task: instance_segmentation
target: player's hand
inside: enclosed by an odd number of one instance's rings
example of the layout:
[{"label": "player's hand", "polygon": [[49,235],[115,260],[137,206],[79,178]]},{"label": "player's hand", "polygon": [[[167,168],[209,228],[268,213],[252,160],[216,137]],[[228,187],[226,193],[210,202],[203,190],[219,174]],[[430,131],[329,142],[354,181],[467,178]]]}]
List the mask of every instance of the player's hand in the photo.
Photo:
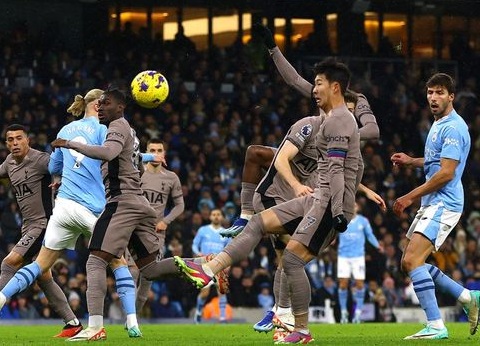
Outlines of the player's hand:
[{"label": "player's hand", "polygon": [[333,228],[338,232],[342,233],[346,231],[348,225],[348,221],[347,220],[343,214],[339,214],[333,218]]},{"label": "player's hand", "polygon": [[372,190],[371,191],[370,189],[365,191],[365,194],[368,199],[376,203],[383,212],[385,212],[387,209],[385,201],[383,200],[381,196],[376,193]]},{"label": "player's hand", "polygon": [[168,225],[163,221],[161,221],[156,224],[156,231],[157,233],[166,231]]},{"label": "player's hand", "polygon": [[162,154],[154,154],[154,157],[153,162],[162,164],[163,166],[167,167],[167,163],[164,155]]},{"label": "player's hand", "polygon": [[56,182],[52,182],[48,187],[52,189],[54,191],[58,190],[61,184],[60,180],[59,182],[54,181]]},{"label": "player's hand", "polygon": [[51,146],[54,148],[67,148],[68,141],[64,139],[60,138],[58,138],[51,142]]},{"label": "player's hand", "polygon": [[378,248],[378,252],[381,254],[384,254],[385,250],[384,252],[384,249],[383,245],[380,244]]},{"label": "player's hand", "polygon": [[273,35],[269,28],[259,23],[255,23],[253,26],[253,29],[256,33],[262,40],[265,45],[268,49],[273,49],[276,45]]},{"label": "player's hand", "polygon": [[294,186],[293,185],[294,192],[296,197],[308,196],[312,194],[313,193],[313,189],[310,187],[299,183]]},{"label": "player's hand", "polygon": [[413,158],[404,153],[395,153],[391,156],[391,160],[394,166],[398,165],[399,166],[407,166],[412,164]]},{"label": "player's hand", "polygon": [[404,210],[413,204],[413,200],[406,195],[403,196],[396,199],[393,205],[393,210],[396,215],[399,216],[404,212]]}]

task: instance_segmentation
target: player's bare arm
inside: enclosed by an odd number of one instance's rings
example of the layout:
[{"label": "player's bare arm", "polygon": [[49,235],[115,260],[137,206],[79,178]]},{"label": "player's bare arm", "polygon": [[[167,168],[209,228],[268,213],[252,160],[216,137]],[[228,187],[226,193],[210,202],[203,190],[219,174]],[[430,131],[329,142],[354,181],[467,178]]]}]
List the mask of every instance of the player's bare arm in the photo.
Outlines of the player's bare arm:
[{"label": "player's bare arm", "polygon": [[386,204],[382,197],[375,192],[364,185],[360,183],[358,187],[358,191],[364,193],[367,198],[377,204],[381,210],[385,212],[387,208],[386,209]]},{"label": "player's bare arm", "polygon": [[408,207],[415,201],[426,195],[436,191],[440,189],[453,179],[455,174],[455,170],[459,163],[457,160],[442,158],[440,162],[441,166],[440,170],[433,175],[430,179],[410,192],[405,195],[400,197],[394,202],[393,209],[396,215],[400,215]]},{"label": "player's bare arm", "polygon": [[394,166],[411,166],[417,168],[423,168],[424,164],[424,158],[413,158],[408,155],[404,153],[395,153],[391,156],[391,160]]},{"label": "player's bare arm", "polygon": [[301,184],[298,180],[294,175],[291,169],[290,163],[299,151],[298,147],[288,140],[287,139],[277,155],[274,165],[278,172],[288,183],[294,190],[297,197],[309,195],[313,192],[313,189],[308,186]]}]

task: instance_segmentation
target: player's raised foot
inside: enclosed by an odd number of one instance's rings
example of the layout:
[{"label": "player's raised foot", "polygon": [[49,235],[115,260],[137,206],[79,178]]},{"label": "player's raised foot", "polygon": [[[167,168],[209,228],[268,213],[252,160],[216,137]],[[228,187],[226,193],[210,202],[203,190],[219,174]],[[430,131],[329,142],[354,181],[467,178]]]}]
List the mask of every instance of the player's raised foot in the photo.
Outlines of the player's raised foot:
[{"label": "player's raised foot", "polygon": [[197,264],[192,261],[185,261],[178,256],[174,256],[174,262],[177,267],[182,274],[184,279],[192,283],[196,288],[200,289],[206,286],[212,279],[212,278],[204,272],[201,265]]},{"label": "player's raised foot", "polygon": [[247,224],[249,220],[243,218],[239,218],[234,221],[234,223],[228,228],[220,231],[220,235],[224,237],[232,238],[236,236],[241,233]]},{"label": "player's raised foot", "polygon": [[76,335],[83,330],[83,327],[81,323],[77,325],[66,324],[60,333],[54,336],[56,338],[70,338]]},{"label": "player's raised foot", "polygon": [[439,329],[435,328],[428,325],[427,326],[418,332],[412,335],[405,337],[404,340],[426,339],[448,339],[448,331],[446,327]]},{"label": "player's raised foot", "polygon": [[[220,294],[225,294],[229,293],[229,273],[227,269],[223,269],[213,277],[217,286]],[[205,257],[206,262],[208,262],[212,260],[215,256],[215,254],[210,254]]]},{"label": "player's raised foot", "polygon": [[289,332],[293,332],[295,324],[295,318],[293,314],[292,314],[290,310],[289,312],[282,314],[275,314],[274,318],[273,319],[273,324],[275,327],[280,328],[284,330]]},{"label": "player's raised foot", "polygon": [[99,328],[98,328],[89,327],[81,331],[76,335],[72,337],[67,339],[66,341],[72,342],[81,341],[95,341],[106,340],[106,332],[104,328],[103,327]]},{"label": "player's raised foot", "polygon": [[268,311],[263,318],[259,322],[255,323],[253,327],[255,331],[268,333],[269,332],[274,328],[273,321],[275,314],[273,311]]},{"label": "player's raised foot", "polygon": [[131,338],[139,338],[143,336],[143,335],[140,330],[138,326],[134,326],[132,327],[127,329],[128,336]]},{"label": "player's raised foot", "polygon": [[274,343],[276,344],[307,344],[314,341],[310,333],[305,334],[297,331],[295,331],[290,333],[285,337],[281,340]]},{"label": "player's raised foot", "polygon": [[465,304],[464,304],[463,308],[468,318],[469,323],[470,327],[470,334],[473,335],[477,332],[479,321],[479,317],[480,295],[480,291],[472,290],[471,289],[470,294],[471,299],[469,303]]},{"label": "player's raised foot", "polygon": [[273,342],[276,343],[283,340],[283,339],[290,333],[284,330],[279,328],[275,328],[273,335]]}]

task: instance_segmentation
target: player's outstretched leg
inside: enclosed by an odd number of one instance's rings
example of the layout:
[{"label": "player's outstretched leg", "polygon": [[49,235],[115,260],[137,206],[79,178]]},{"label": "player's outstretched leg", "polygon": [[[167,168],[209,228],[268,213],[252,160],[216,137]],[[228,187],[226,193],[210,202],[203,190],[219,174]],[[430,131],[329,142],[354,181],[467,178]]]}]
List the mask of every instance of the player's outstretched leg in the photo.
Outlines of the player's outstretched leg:
[{"label": "player's outstretched leg", "polygon": [[[229,293],[229,272],[227,268],[222,270],[214,276],[214,280],[218,288],[219,293],[223,295]],[[212,260],[216,256],[213,253],[206,256],[205,257],[205,262],[208,262]]]},{"label": "player's outstretched leg", "polygon": [[178,256],[174,256],[174,260],[175,264],[181,273],[184,279],[191,283],[196,287],[200,289],[206,286],[212,279],[212,278],[203,271],[202,265],[194,263],[193,261],[184,260]]}]

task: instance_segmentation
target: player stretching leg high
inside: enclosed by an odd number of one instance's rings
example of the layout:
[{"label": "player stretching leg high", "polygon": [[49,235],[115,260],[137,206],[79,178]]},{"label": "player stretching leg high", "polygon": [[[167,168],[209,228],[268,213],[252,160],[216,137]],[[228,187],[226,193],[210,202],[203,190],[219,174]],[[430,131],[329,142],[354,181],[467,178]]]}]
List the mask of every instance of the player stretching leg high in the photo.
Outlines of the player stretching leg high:
[{"label": "player stretching leg high", "polygon": [[[292,236],[286,247],[282,260],[284,271],[287,277],[293,313],[295,317],[295,326],[293,332],[277,343],[308,343],[313,341],[308,328],[308,307],[311,296],[310,284],[304,270],[305,264],[312,259],[336,237],[337,232],[345,231],[349,220],[353,215],[356,188],[362,172],[359,166],[360,152],[360,141],[357,124],[345,104],[343,96],[349,81],[350,72],[346,66],[328,58],[315,66],[315,86],[313,91],[317,105],[327,112],[327,116],[317,136],[319,180],[313,195],[309,194],[272,207],[258,214],[254,215],[245,228],[226,248],[211,261],[201,266],[189,261],[176,257],[176,263],[186,279],[200,288],[206,285],[216,273],[245,257],[258,243],[265,234],[288,234]],[[293,233],[286,230],[285,226],[300,219],[300,223]]]}]

